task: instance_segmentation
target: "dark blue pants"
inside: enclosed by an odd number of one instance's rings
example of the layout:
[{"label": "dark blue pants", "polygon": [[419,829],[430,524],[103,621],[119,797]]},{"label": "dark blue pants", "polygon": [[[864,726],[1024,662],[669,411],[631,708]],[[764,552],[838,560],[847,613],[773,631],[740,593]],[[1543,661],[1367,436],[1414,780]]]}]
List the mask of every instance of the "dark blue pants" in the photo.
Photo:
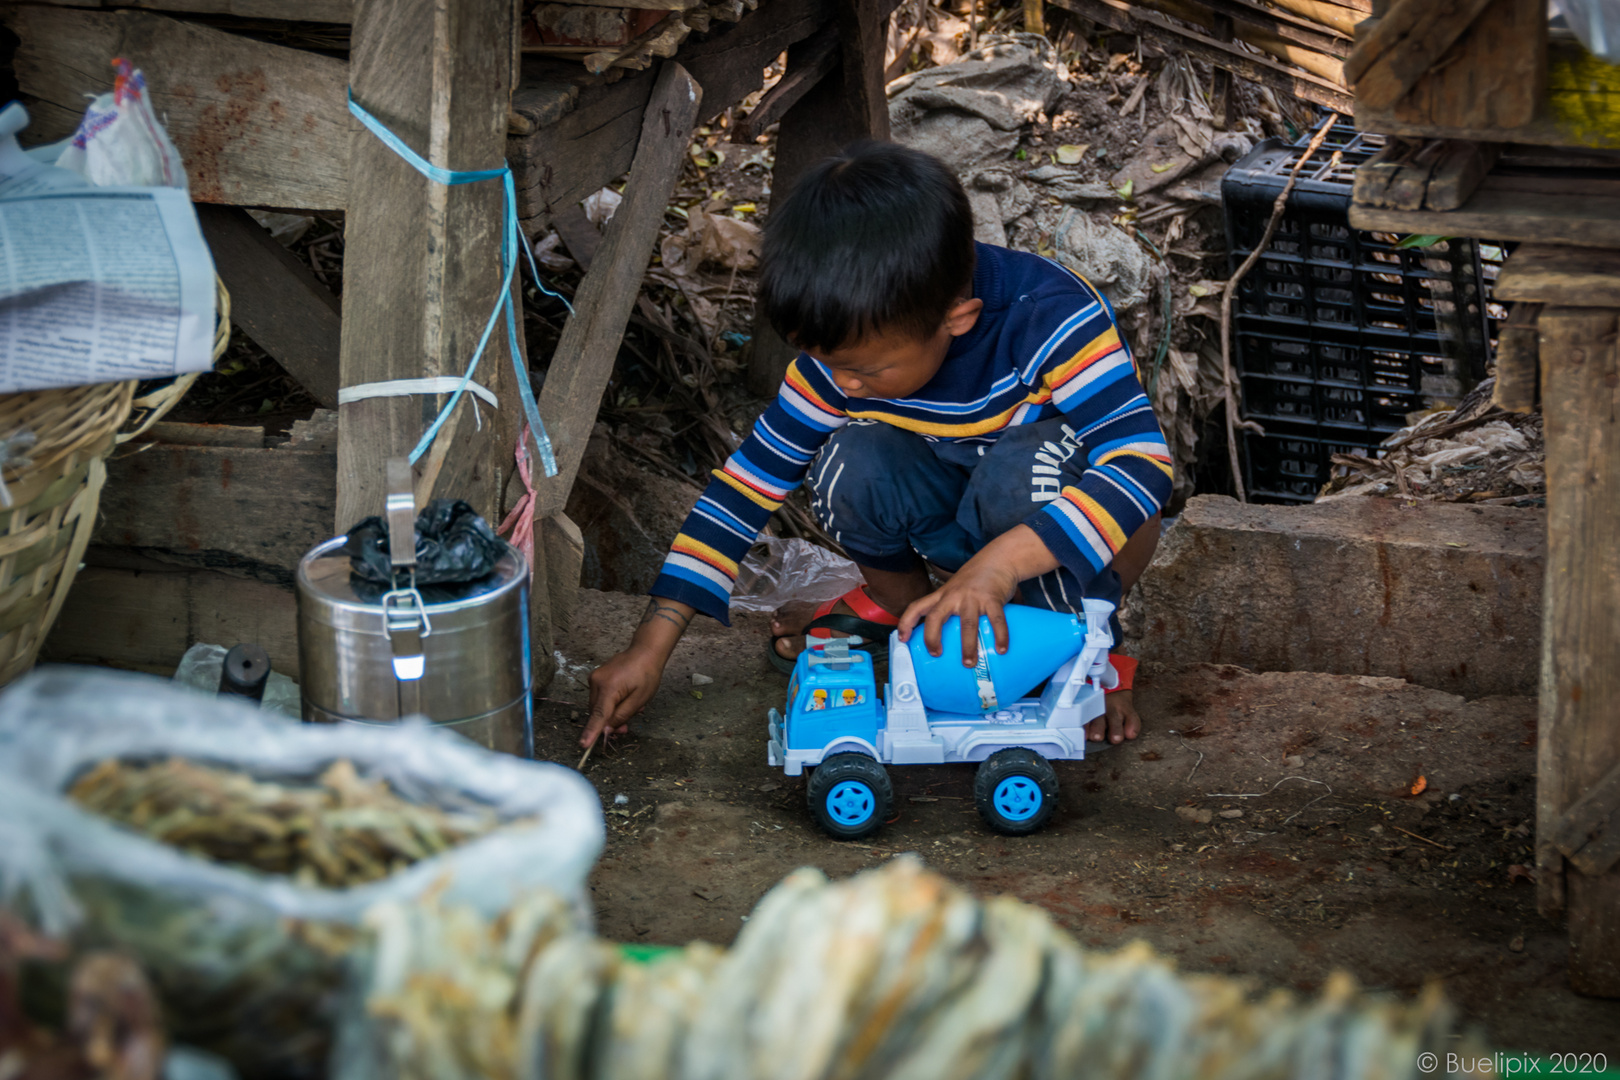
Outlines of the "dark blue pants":
[{"label": "dark blue pants", "polygon": [[[1065,417],[1009,429],[989,446],[931,441],[886,423],[851,422],[833,434],[813,463],[807,481],[817,519],[857,564],[900,573],[914,568],[918,554],[943,570],[954,572],[985,545],[1022,522],[1060,494],[1062,487],[1077,484],[1087,464],[1087,452]],[[1118,573],[1109,566],[1085,586],[1065,567],[1022,584],[1022,602],[1052,610],[1079,611],[1082,595],[1120,603],[1121,589]]]}]

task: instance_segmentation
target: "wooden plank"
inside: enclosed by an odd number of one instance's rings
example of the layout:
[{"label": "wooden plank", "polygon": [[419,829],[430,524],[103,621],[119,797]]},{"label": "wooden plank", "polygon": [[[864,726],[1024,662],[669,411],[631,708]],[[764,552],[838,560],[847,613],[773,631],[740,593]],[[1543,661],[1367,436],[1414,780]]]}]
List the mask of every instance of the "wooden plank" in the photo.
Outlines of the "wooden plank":
[{"label": "wooden plank", "polygon": [[1343,112],[1349,112],[1354,105],[1351,96],[1343,87],[1310,72],[1242,51],[1235,45],[1224,43],[1171,22],[1155,13],[1131,7],[1125,0],[1052,0],[1056,5],[1123,32],[1142,34],[1167,42],[1172,48],[1227,69],[1244,78],[1287,94]]},{"label": "wooden plank", "polygon": [[293,589],[207,570],[138,571],[89,565],[79,572],[41,653],[47,662],[112,664],[171,675],[189,645],[204,642],[231,647],[239,643],[255,643],[267,649],[273,670],[297,679],[298,667],[295,596]]},{"label": "wooden plank", "polygon": [[1553,831],[1553,845],[1584,874],[1595,877],[1603,874],[1620,862],[1620,765],[1617,765],[1565,812]]},{"label": "wooden plank", "polygon": [[1412,87],[1410,92],[1393,104],[1396,115],[1418,122],[1515,129],[1532,121],[1545,94],[1547,67],[1547,20],[1544,0],[1496,0]]},{"label": "wooden plank", "polygon": [[1231,17],[1237,23],[1264,30],[1284,41],[1292,42],[1341,59],[1348,55],[1353,41],[1347,32],[1340,32],[1330,25],[1274,7],[1262,6],[1254,0],[1198,0],[1198,5]]},{"label": "wooden plank", "polygon": [[559,513],[538,522],[537,543],[543,549],[548,575],[552,624],[558,635],[572,631],[583,567],[585,546],[581,530],[566,514]]},{"label": "wooden plank", "polygon": [[1620,549],[1611,541],[1620,527],[1620,352],[1617,348],[1617,311],[1609,308],[1546,307],[1540,316],[1547,487],[1548,542],[1538,743],[1537,824],[1538,899],[1544,912],[1566,911],[1570,939],[1569,978],[1575,992],[1605,997],[1620,997],[1620,869],[1596,875],[1569,870],[1554,840],[1562,816],[1620,764],[1620,668],[1612,660],[1620,651]]},{"label": "wooden plank", "polygon": [[1539,302],[1573,306],[1620,307],[1620,251],[1526,243],[1509,254],[1492,289],[1498,300]]},{"label": "wooden plank", "polygon": [[585,273],[589,271],[602,242],[602,232],[589,220],[581,203],[575,202],[559,208],[552,218],[552,224],[557,230],[572,257]]},{"label": "wooden plank", "polygon": [[206,446],[262,449],[265,445],[265,434],[262,426],[253,426],[218,424],[201,424],[160,421],[152,426],[145,434],[132,441],[135,446],[144,443],[164,443],[173,445]]},{"label": "wooden plank", "polygon": [[154,444],[110,458],[93,544],[167,551],[204,565],[254,564],[247,569],[270,571],[275,579],[291,582],[298,561],[314,544],[331,537],[337,487],[336,459],[331,453],[240,447]]},{"label": "wooden plank", "polygon": [[[1248,5],[1246,0],[1136,0],[1138,6],[1148,6],[1206,31],[1212,39],[1224,43],[1237,38],[1283,62],[1295,64],[1330,81],[1336,86],[1345,87],[1342,72],[1342,60],[1349,52],[1350,40],[1300,19],[1296,22],[1314,28],[1307,30],[1285,19],[1294,18],[1276,10],[1264,11]],[[1222,30],[1222,19],[1232,23],[1228,30]]]},{"label": "wooden plank", "polygon": [[1352,193],[1353,201],[1376,207],[1389,207],[1388,194],[1389,187],[1418,148],[1417,144],[1398,139],[1391,139],[1387,144],[1355,169]]},{"label": "wooden plank", "polygon": [[303,386],[325,408],[337,408],[341,319],[339,300],[298,258],[288,251],[242,208],[198,205],[198,219],[214,258],[215,270],[232,296],[231,319]]},{"label": "wooden plank", "polygon": [[145,12],[104,12],[17,5],[0,9],[0,18],[20,39],[14,71],[34,120],[25,134],[36,143],[65,138],[75,130],[85,110],[85,94],[111,91],[113,72],[108,59],[123,56],[146,73],[151,99],[185,161],[192,199],[199,202],[319,209],[344,207],[351,127],[345,104],[347,66],[339,59],[258,41]]},{"label": "wooden plank", "polygon": [[1436,163],[1424,195],[1424,206],[1428,209],[1438,211],[1454,210],[1463,205],[1493,168],[1500,154],[1500,145],[1493,143],[1473,143],[1453,140],[1445,143]]},{"label": "wooden plank", "polygon": [[1496,353],[1496,381],[1493,388],[1492,401],[1498,407],[1511,412],[1526,413],[1533,411],[1539,400],[1539,316],[1543,306],[1532,303],[1516,303],[1511,307],[1508,319],[1499,329]]},{"label": "wooden plank", "polygon": [[[354,0],[45,0],[56,6],[153,9],[163,11],[291,21],[345,24],[352,22]],[[572,2],[589,2],[589,0],[572,0]]]},{"label": "wooden plank", "polygon": [[[575,104],[552,124],[539,126],[532,135],[508,139],[507,156],[513,168],[524,232],[532,238],[545,228],[554,209],[579,201],[628,170],[638,144],[642,114],[656,77],[654,71],[628,76],[610,85],[595,84],[579,87]],[[701,87],[711,116],[762,86],[764,68],[784,50],[814,34],[832,18],[832,0],[765,3],[736,24],[699,42],[687,41],[680,51],[680,60]],[[528,87],[542,81],[551,88],[549,101],[558,98],[556,68],[524,65],[524,82],[514,99],[523,99]]]},{"label": "wooden plank", "polygon": [[883,75],[887,18],[894,5],[883,0],[834,0],[834,23],[838,32],[842,63],[838,79],[841,85],[842,103],[850,118],[850,126],[860,137],[886,141],[889,136],[889,116]]},{"label": "wooden plank", "polygon": [[1556,179],[1527,183],[1521,179],[1494,173],[1486,177],[1479,188],[1459,209],[1448,211],[1402,211],[1365,206],[1352,201],[1348,220],[1352,228],[1371,231],[1489,238],[1500,241],[1540,242],[1585,247],[1620,247],[1620,194],[1562,194],[1582,183],[1577,179]]},{"label": "wooden plank", "polygon": [[[463,374],[500,292],[503,192],[498,181],[448,186],[424,178],[367,130],[357,129],[351,159],[353,203],[346,217],[345,297],[340,356],[342,387],[399,379]],[[459,170],[498,168],[503,162],[513,55],[511,11],[507,0],[465,0],[448,6],[431,0],[358,0],[351,64],[354,98],[409,146],[438,167]],[[512,469],[520,411],[503,326],[492,335],[475,377],[500,397],[503,406],[480,429],[473,419],[474,398],[467,394],[416,468],[418,502],[445,495],[464,499],[488,520],[500,520],[502,488]],[[339,532],[383,507],[385,462],[412,450],[449,395],[357,400],[340,406],[336,527]]]},{"label": "wooden plank", "polygon": [[779,81],[764,95],[756,106],[735,125],[731,139],[735,143],[749,143],[774,124],[811,89],[839,65],[841,58],[837,29],[830,24],[796,48],[790,48],[788,67]]},{"label": "wooden plank", "polygon": [[1351,0],[1347,3],[1327,2],[1323,0],[1275,0],[1275,6],[1346,35],[1352,35],[1356,25],[1373,12],[1373,0]]},{"label": "wooden plank", "polygon": [[559,470],[555,477],[535,476],[537,520],[563,511],[623,335],[650,258],[667,201],[686,160],[689,140],[699,114],[702,90],[682,65],[671,61],[662,65],[643,120],[640,139],[625,196],[610,222],[596,264],[575,293],[574,313],[564,327],[538,404],[553,445]]},{"label": "wooden plank", "polygon": [[[838,0],[836,22],[840,35],[842,60],[837,74],[820,81],[783,114],[778,133],[776,156],[772,176],[773,199],[785,199],[801,176],[811,165],[860,139],[886,140],[889,136],[888,112],[882,93],[886,22],[889,4],[867,0]],[[756,302],[748,375],[749,389],[761,396],[773,397],[798,350],[781,339]],[[806,61],[807,43],[789,51],[789,68]]]},{"label": "wooden plank", "polygon": [[1344,65],[1344,78],[1355,87],[1356,97],[1374,108],[1390,107],[1400,100],[1464,33],[1493,0],[1396,0],[1381,19],[1364,21],[1358,28],[1356,43]]},{"label": "wooden plank", "polygon": [[[1550,42],[1534,56],[1544,57],[1545,74],[1513,67],[1501,72],[1478,64],[1452,72],[1459,65],[1451,63],[1438,74],[1459,84],[1447,91],[1449,99],[1492,103],[1492,113],[1482,117],[1470,115],[1466,124],[1450,113],[1434,116],[1423,82],[1407,100],[1390,109],[1374,109],[1361,102],[1356,105],[1356,126],[1360,129],[1410,137],[1434,137],[1559,147],[1620,148],[1620,68],[1596,60],[1575,42]],[[1545,91],[1535,93],[1534,114],[1521,122],[1518,114],[1498,115],[1494,103],[1514,101],[1516,97],[1504,97],[1509,78],[1539,88],[1545,79]],[[1543,29],[1528,28],[1525,32],[1536,40],[1545,40]]]}]

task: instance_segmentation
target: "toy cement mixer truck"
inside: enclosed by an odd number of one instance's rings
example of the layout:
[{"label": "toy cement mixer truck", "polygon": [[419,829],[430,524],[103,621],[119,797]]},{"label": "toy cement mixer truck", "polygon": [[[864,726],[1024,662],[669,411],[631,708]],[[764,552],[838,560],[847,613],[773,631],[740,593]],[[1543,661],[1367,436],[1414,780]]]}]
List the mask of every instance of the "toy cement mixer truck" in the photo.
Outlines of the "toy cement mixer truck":
[{"label": "toy cement mixer truck", "polygon": [[[798,658],[789,682],[786,714],[769,712],[769,762],[795,777],[812,768],[807,792],[810,811],[834,838],[855,839],[874,833],[891,815],[893,789],[884,765],[976,763],[976,806],[993,830],[1010,835],[1030,834],[1045,825],[1056,805],[1057,781],[1050,760],[1084,759],[1086,724],[1105,713],[1104,693],[1118,682],[1109,660],[1111,603],[1086,599],[1080,615],[1007,605],[1009,652],[997,655],[989,619],[980,618],[977,667],[961,664],[960,620],[954,616],[944,624],[942,656],[929,656],[919,628],[905,644],[894,631],[889,638],[889,679],[880,700],[871,656],[841,638],[813,642]],[[1039,696],[1025,697],[1045,680]]]}]

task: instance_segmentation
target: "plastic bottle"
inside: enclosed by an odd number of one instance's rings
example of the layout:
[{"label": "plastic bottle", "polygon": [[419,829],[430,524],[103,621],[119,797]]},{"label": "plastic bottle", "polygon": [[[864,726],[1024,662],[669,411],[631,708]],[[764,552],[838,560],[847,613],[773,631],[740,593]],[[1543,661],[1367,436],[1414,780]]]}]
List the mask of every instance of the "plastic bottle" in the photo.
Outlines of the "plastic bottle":
[{"label": "plastic bottle", "polygon": [[980,616],[978,664],[970,668],[962,663],[960,617],[953,616],[942,626],[942,654],[937,658],[928,654],[921,625],[914,631],[908,643],[923,704],[928,710],[961,714],[977,714],[1003,708],[1027,694],[1082,648],[1085,634],[1084,616],[1009,604],[1003,609],[1008,626],[1009,647],[1005,655],[995,652],[995,635],[988,617]]}]

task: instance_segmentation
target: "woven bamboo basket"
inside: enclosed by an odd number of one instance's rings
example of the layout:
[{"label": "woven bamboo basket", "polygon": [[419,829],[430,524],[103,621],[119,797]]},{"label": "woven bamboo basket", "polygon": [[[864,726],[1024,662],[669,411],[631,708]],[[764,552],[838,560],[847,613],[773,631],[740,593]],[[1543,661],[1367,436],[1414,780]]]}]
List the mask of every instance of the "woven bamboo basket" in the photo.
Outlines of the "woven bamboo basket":
[{"label": "woven bamboo basket", "polygon": [[[136,397],[138,382],[130,381],[0,395],[0,539],[0,688],[31,669],[73,583],[92,532],[106,475],[105,459],[115,446],[150,428],[178,401],[198,376],[182,375],[158,390]],[[229,298],[221,282],[216,284],[219,305],[213,355],[217,362],[229,338]]]}]

